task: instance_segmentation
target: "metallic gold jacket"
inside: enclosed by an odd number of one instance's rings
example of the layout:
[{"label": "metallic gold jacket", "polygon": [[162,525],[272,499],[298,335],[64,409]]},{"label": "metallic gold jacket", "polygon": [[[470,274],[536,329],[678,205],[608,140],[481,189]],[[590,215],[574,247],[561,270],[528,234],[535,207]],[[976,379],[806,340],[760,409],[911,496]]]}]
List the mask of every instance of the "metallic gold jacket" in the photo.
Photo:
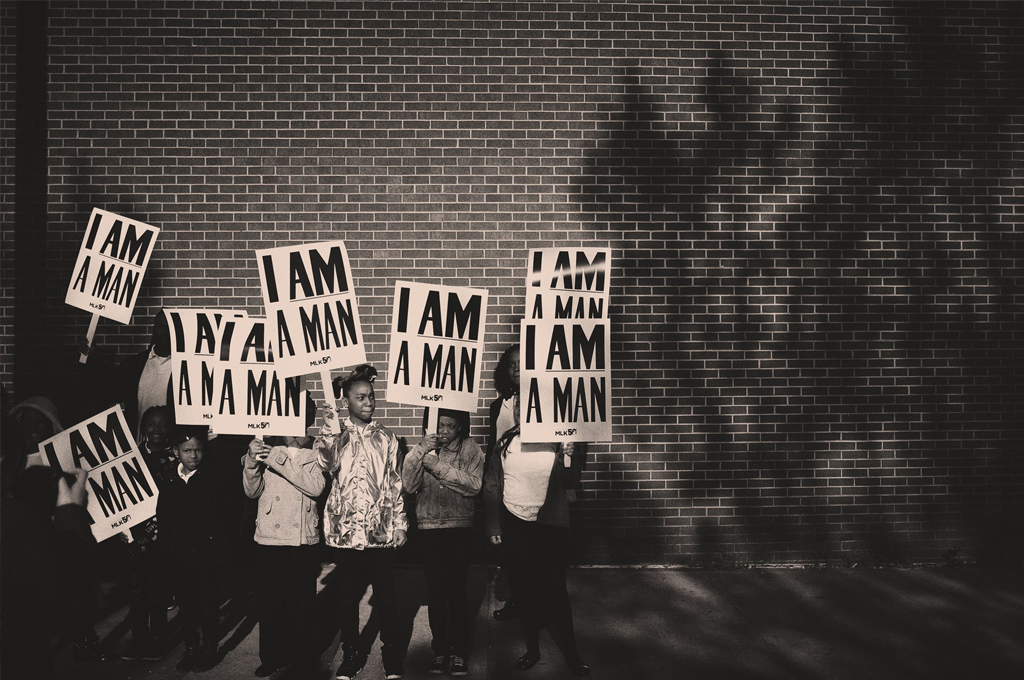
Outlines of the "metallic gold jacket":
[{"label": "metallic gold jacket", "polygon": [[345,419],[342,433],[322,435],[315,440],[313,447],[319,466],[332,476],[333,482],[327,499],[324,516],[325,543],[331,547],[357,549],[394,547],[396,530],[406,531],[408,527],[402,494],[402,481],[398,463],[398,443],[395,435],[375,421],[371,421],[361,432],[349,419]]}]

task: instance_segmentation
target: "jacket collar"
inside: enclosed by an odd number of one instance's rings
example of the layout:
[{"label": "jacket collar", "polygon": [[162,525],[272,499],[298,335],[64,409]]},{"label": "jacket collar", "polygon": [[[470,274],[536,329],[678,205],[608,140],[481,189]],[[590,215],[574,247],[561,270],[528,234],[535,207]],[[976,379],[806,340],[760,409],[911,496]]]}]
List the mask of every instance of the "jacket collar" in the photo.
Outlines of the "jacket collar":
[{"label": "jacket collar", "polygon": [[[382,427],[378,421],[372,420],[362,431],[364,436],[369,435],[381,429]],[[360,431],[352,421],[350,417],[345,419],[343,425],[346,431],[350,433],[357,433]]]}]

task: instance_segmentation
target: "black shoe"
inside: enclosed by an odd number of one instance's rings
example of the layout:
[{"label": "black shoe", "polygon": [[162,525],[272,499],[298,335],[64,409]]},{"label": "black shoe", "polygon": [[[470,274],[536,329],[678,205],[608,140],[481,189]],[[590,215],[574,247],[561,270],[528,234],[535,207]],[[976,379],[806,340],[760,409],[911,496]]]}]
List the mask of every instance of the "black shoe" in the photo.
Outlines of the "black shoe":
[{"label": "black shoe", "polygon": [[147,661],[158,661],[162,660],[169,650],[168,644],[165,638],[157,636],[150,639],[143,649],[140,660]]},{"label": "black shoe", "polygon": [[342,662],[337,671],[336,676],[337,680],[352,680],[365,664],[367,655],[358,649],[346,647],[344,650],[344,654]]},{"label": "black shoe", "polygon": [[195,660],[194,670],[201,672],[210,670],[216,666],[219,662],[217,647],[214,643],[213,645],[203,645],[199,650]]},{"label": "black shoe", "polygon": [[515,605],[511,603],[507,603],[502,609],[494,610],[493,615],[494,619],[500,621],[510,621],[519,618],[519,613]]},{"label": "black shoe", "polygon": [[257,677],[268,677],[274,674],[279,669],[283,668],[284,664],[276,663],[263,663],[255,670],[254,675]]},{"label": "black shoe", "polygon": [[468,666],[465,660],[461,657],[457,655],[453,655],[448,669],[448,673],[453,676],[463,676],[468,675]]},{"label": "black shoe", "polygon": [[449,660],[447,656],[443,655],[436,655],[428,667],[428,672],[431,674],[443,674],[447,671],[449,664]]},{"label": "black shoe", "polygon": [[540,652],[532,653],[528,652],[516,660],[516,668],[520,670],[529,670],[540,660]]},{"label": "black shoe", "polygon": [[400,680],[404,675],[404,668],[403,655],[392,647],[386,646],[382,650],[382,658],[384,671],[386,680]]},{"label": "black shoe", "polygon": [[185,652],[176,665],[176,670],[183,672],[189,672],[195,668],[198,651],[196,647],[190,646],[186,646]]},{"label": "black shoe", "polygon": [[573,660],[566,660],[566,664],[575,677],[585,677],[590,675],[590,667],[580,659],[577,658]]},{"label": "black shoe", "polygon": [[126,650],[119,655],[119,659],[127,661],[135,661],[142,660],[151,643],[145,639],[133,639]]}]

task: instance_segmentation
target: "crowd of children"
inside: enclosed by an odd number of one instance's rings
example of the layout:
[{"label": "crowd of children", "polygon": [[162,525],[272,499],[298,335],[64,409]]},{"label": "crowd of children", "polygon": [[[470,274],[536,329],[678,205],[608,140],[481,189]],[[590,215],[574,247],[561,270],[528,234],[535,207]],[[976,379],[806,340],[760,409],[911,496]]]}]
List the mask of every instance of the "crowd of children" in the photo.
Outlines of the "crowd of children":
[{"label": "crowd of children", "polygon": [[[496,372],[502,396],[492,410],[490,447],[497,452],[487,456],[470,435],[470,414],[441,409],[435,431],[426,433],[403,459],[397,437],[375,419],[374,367],[364,364],[333,384],[341,409],[325,408],[325,424],[318,436],[253,439],[240,457],[228,455],[237,440],[224,442],[212,455],[208,428],[176,424],[172,407],[158,403],[164,378],[144,390],[136,378],[132,389],[148,397],[136,432],[139,446],[160,491],[155,517],[135,527],[126,547],[132,639],[120,658],[131,661],[158,660],[170,651],[168,612],[172,605],[179,607],[175,622],[186,647],[176,667],[181,671],[210,669],[219,662],[220,607],[239,570],[229,569],[239,513],[233,505],[240,492],[255,502],[255,563],[260,663],[254,675],[265,678],[288,666],[314,669],[319,661],[312,626],[323,543],[327,558],[335,564],[343,659],[335,676],[349,680],[362,670],[371,651],[359,632],[359,605],[367,584],[372,585],[374,613],[380,620],[381,660],[388,680],[404,676],[404,657],[394,579],[395,551],[406,543],[410,529],[405,494],[416,497],[416,524],[426,572],[433,656],[428,672],[461,676],[469,673],[471,615],[466,595],[477,498],[489,479],[488,518],[494,504],[504,502],[505,540],[514,550],[509,557],[516,598],[522,609],[527,654],[518,661],[520,670],[533,665],[539,655],[536,632],[548,621],[570,668],[577,676],[590,673],[576,651],[564,580],[567,539],[566,490],[578,482],[581,457],[546,446],[544,459],[523,455],[530,447],[519,445],[512,416],[504,419],[500,405],[511,402],[519,382],[511,382],[510,350]],[[14,410],[22,415],[26,446],[37,443],[61,428],[51,403],[37,399]],[[157,335],[147,357],[160,360]],[[502,535],[500,524],[489,523],[491,537]],[[502,456],[505,466],[486,463],[494,454]],[[543,611],[545,597],[554,602],[551,612]],[[516,525],[510,525],[509,507],[514,508]],[[562,496],[549,508],[551,494]],[[530,504],[524,512],[513,501]]]}]

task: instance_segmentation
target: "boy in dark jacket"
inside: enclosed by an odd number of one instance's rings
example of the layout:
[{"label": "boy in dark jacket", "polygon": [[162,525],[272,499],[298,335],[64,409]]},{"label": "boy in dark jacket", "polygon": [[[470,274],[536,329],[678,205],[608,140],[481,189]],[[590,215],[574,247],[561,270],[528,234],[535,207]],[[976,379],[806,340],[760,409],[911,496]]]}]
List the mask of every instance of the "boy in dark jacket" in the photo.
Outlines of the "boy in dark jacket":
[{"label": "boy in dark jacket", "polygon": [[219,590],[229,559],[230,522],[226,504],[229,494],[220,476],[204,468],[202,464],[207,435],[206,426],[178,426],[174,428],[171,443],[179,462],[175,474],[160,494],[157,509],[160,537],[157,543],[172,574],[180,608],[179,616],[187,650],[178,665],[178,670],[207,670],[217,664],[217,645],[219,638]]}]

